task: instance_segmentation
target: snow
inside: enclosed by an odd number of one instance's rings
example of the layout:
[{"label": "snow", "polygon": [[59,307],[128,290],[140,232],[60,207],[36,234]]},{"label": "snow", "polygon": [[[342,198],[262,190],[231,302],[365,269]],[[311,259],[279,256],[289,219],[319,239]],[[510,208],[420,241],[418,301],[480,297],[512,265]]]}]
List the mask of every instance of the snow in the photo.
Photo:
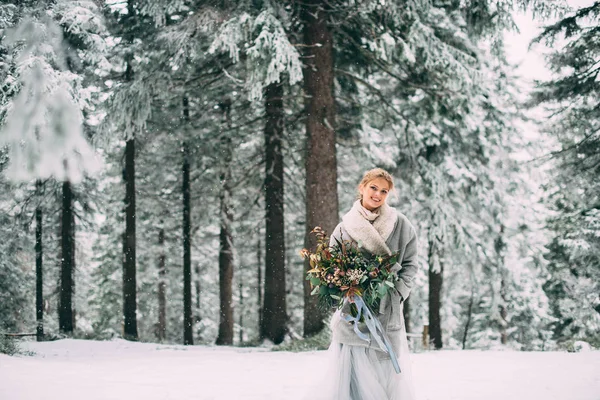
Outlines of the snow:
[{"label": "snow", "polygon": [[[148,400],[189,399],[260,399],[265,400],[302,399],[319,376],[319,369],[326,360],[326,352],[309,352],[303,353],[273,352],[263,348],[237,348],[231,347],[163,345],[130,342],[119,340],[103,342],[68,339],[45,343],[27,342],[24,349],[35,352],[34,356],[9,357],[0,353],[0,400],[67,399],[103,400],[137,398]],[[600,351],[592,351],[579,353],[495,351],[439,351],[412,354],[414,377],[420,400],[598,400],[600,396]]]}]

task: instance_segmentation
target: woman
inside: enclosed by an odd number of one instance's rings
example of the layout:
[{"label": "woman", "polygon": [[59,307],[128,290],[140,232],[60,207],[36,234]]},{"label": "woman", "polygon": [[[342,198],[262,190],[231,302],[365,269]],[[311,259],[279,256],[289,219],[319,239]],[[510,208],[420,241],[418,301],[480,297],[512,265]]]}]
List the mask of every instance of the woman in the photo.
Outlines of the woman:
[{"label": "woman", "polygon": [[[375,340],[365,341],[358,337],[353,326],[342,318],[344,313],[349,313],[349,304],[334,314],[331,321],[332,339],[330,350],[333,364],[325,392],[325,398],[344,400],[414,400],[414,391],[412,387],[409,354],[403,315],[403,301],[408,298],[417,270],[417,236],[414,228],[405,216],[389,206],[386,202],[388,195],[394,186],[392,176],[383,169],[376,168],[366,172],[358,187],[359,198],[332,233],[330,245],[335,244],[335,239],[353,241],[362,249],[376,255],[389,255],[396,252],[400,253],[399,262],[391,269],[397,272],[399,277],[394,290],[390,290],[381,302],[379,310],[374,310],[391,343],[400,365],[401,373],[397,374],[388,354],[380,349]],[[368,334],[368,330],[362,323],[358,325],[361,331]]]}]

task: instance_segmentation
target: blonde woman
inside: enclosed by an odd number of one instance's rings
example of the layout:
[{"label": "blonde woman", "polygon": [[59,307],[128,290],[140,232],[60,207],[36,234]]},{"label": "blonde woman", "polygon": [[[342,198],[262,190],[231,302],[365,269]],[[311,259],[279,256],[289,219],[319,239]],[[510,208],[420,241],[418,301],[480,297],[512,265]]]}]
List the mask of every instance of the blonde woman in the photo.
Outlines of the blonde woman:
[{"label": "blonde woman", "polygon": [[[409,296],[417,270],[417,236],[413,226],[406,217],[388,205],[386,200],[394,185],[392,176],[383,169],[377,168],[366,172],[358,187],[359,198],[332,233],[330,245],[335,244],[335,239],[353,241],[363,250],[376,255],[387,255],[400,252],[399,260],[392,269],[399,277],[394,290],[390,290],[381,302],[379,309],[374,311],[391,343],[400,365],[401,373],[396,373],[389,355],[380,349],[375,340],[366,341],[358,337],[352,324],[342,318],[345,313],[350,313],[347,306],[335,313],[331,320],[332,342],[329,350],[333,365],[327,379],[326,388],[322,387],[320,391],[326,399],[353,400],[414,400],[414,396],[407,340],[403,314],[403,302]],[[359,326],[363,332],[368,334],[368,330],[361,323]]]}]

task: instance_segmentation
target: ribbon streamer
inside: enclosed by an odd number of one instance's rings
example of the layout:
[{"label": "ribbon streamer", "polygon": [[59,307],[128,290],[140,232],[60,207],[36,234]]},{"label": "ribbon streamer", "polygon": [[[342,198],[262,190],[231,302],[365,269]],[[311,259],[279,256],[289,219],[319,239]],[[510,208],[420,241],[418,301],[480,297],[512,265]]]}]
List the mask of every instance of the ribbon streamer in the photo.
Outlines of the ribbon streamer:
[{"label": "ribbon streamer", "polygon": [[345,321],[353,323],[355,332],[360,339],[370,342],[369,336],[361,331],[358,326],[362,314],[364,314],[364,319],[367,326],[372,337],[375,339],[381,350],[388,354],[397,374],[401,372],[397,358],[389,340],[380,322],[372,313],[368,306],[364,302],[361,296],[357,295],[352,295],[351,299],[347,298],[344,301],[346,304],[349,300],[355,304],[357,308],[357,316],[354,317],[350,314],[343,314],[342,317]]}]

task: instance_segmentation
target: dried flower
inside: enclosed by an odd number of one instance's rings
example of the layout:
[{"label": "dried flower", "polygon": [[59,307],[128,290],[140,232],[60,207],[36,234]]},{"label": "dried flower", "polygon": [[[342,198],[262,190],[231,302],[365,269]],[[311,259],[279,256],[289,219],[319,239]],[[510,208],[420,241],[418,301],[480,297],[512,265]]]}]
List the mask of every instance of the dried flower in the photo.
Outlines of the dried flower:
[{"label": "dried flower", "polygon": [[300,255],[302,259],[307,259],[310,255],[310,253],[308,249],[304,248],[301,250],[300,251]]}]

